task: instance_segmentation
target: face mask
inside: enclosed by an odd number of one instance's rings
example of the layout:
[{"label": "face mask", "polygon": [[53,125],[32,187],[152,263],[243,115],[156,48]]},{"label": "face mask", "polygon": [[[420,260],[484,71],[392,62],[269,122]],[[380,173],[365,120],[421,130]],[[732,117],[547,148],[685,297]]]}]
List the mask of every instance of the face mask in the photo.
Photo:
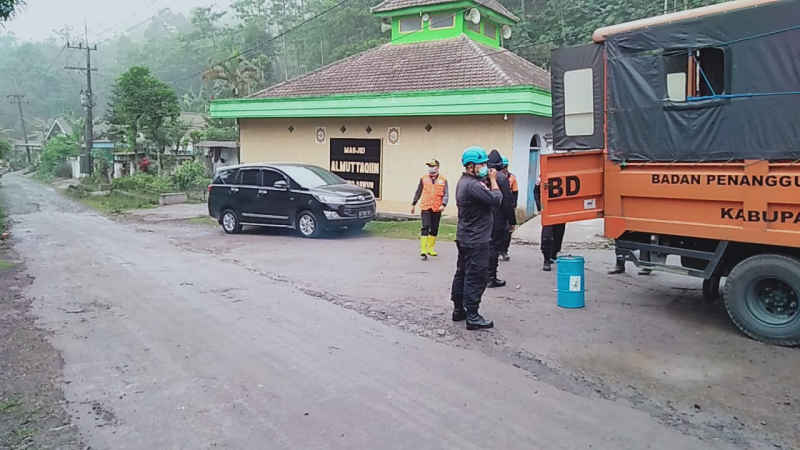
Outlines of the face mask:
[{"label": "face mask", "polygon": [[488,167],[484,166],[480,168],[477,173],[478,177],[483,178],[487,177],[489,173],[489,171]]},{"label": "face mask", "polygon": [[431,175],[438,175],[439,171],[439,169],[435,167],[429,167],[428,169],[428,173]]}]

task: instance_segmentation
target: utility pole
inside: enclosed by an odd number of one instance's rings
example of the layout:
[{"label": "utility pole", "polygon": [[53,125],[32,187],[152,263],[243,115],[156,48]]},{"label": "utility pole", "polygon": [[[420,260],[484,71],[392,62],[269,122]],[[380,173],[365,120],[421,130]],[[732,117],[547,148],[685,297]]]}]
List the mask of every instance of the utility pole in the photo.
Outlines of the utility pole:
[{"label": "utility pole", "polygon": [[84,42],[80,42],[76,45],[67,42],[66,48],[80,50],[86,52],[86,63],[85,67],[80,67],[68,66],[64,69],[71,70],[77,70],[86,72],[86,82],[87,86],[81,97],[81,103],[86,109],[85,148],[84,152],[88,166],[87,170],[89,175],[93,173],[93,164],[91,152],[93,144],[93,107],[95,106],[93,98],[92,83],[91,72],[98,70],[91,67],[91,51],[97,51],[97,45],[90,46],[88,40],[88,25],[85,29],[85,38]]},{"label": "utility pole", "polygon": [[23,102],[24,94],[13,94],[6,96],[12,104],[16,104],[18,108],[25,146],[26,151],[27,163],[30,165],[32,162],[30,148],[28,140],[28,135],[25,122],[22,104],[27,102]]}]

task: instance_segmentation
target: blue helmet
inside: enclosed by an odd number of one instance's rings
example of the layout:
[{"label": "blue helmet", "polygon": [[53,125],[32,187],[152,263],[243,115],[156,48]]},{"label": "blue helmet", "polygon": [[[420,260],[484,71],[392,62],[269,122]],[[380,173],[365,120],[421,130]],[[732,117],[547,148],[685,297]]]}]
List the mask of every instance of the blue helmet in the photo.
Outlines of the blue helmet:
[{"label": "blue helmet", "polygon": [[507,167],[509,165],[509,161],[507,157],[503,156],[502,159],[502,163],[503,167]]},{"label": "blue helmet", "polygon": [[486,151],[480,147],[474,146],[466,149],[462,156],[462,165],[465,166],[469,164],[478,164],[487,163],[489,158]]}]

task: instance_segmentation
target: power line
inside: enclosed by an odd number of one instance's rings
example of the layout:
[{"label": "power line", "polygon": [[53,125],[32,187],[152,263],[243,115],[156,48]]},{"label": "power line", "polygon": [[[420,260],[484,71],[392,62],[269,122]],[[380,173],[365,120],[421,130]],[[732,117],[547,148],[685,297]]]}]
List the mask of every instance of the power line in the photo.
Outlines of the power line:
[{"label": "power line", "polygon": [[[328,8],[304,20],[298,24],[274,36],[255,45],[243,50],[232,56],[211,64],[210,64],[209,68],[234,60],[259,49],[268,44],[286,35],[311,22],[350,1],[352,0],[341,0],[329,8]],[[176,83],[196,77],[204,73],[209,69],[205,69],[194,73],[189,76],[170,81]]]},{"label": "power line", "polygon": [[132,25],[118,34],[107,37],[97,42],[99,44],[107,42],[117,37],[122,36],[137,28],[142,25],[146,24],[148,22],[153,20],[158,17],[158,15],[170,8],[163,8],[155,12],[155,14],[143,20]]}]

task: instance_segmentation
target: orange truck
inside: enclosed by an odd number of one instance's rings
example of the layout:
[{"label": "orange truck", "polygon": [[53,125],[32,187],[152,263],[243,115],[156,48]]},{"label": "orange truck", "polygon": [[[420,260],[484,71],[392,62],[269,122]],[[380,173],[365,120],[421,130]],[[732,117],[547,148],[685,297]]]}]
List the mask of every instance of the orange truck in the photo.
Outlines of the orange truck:
[{"label": "orange truck", "polygon": [[544,226],[603,217],[606,237],[616,240],[616,252],[640,267],[702,278],[705,298],[722,297],[731,321],[749,337],[779,345],[800,345],[800,0],[739,0],[603,28],[594,32],[592,45],[554,50],[552,62],[553,128],[554,153],[541,157]]}]

